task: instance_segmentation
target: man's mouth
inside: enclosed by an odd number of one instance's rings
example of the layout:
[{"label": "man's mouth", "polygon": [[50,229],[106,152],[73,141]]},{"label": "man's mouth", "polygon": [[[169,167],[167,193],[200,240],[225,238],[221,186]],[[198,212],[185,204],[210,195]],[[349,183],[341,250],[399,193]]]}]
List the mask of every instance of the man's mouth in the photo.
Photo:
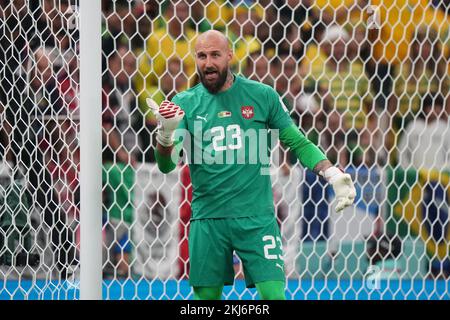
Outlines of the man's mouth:
[{"label": "man's mouth", "polygon": [[217,78],[218,76],[218,72],[213,70],[209,70],[211,71],[206,71],[204,72],[205,76],[205,79],[209,80],[213,80]]}]

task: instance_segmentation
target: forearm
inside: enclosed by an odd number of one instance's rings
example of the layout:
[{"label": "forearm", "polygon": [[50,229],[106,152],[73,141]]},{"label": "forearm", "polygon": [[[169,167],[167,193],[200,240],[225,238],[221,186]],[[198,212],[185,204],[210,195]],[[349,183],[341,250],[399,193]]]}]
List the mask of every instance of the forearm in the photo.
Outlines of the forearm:
[{"label": "forearm", "polygon": [[173,149],[174,149],[174,145],[172,145],[167,147],[163,146],[159,143],[157,143],[156,151],[162,156],[171,156]]},{"label": "forearm", "polygon": [[312,170],[317,174],[323,177],[332,187],[337,200],[336,211],[339,212],[353,203],[356,196],[356,192],[350,175],[342,172],[340,169],[332,165],[323,152],[314,144],[310,141],[294,126],[291,126],[282,130],[280,134],[280,140],[288,146],[290,147],[302,164]]},{"label": "forearm", "polygon": [[165,147],[158,143],[155,152],[155,156],[158,167],[162,173],[168,173],[174,170],[178,162],[179,156],[179,154],[178,147],[172,145],[168,147]]},{"label": "forearm", "polygon": [[314,144],[309,140],[293,125],[293,126],[283,129],[280,133],[280,139],[285,145],[289,147],[291,151],[295,154],[297,158],[303,166],[309,168],[319,175],[319,172],[332,166],[330,162],[322,151]]},{"label": "forearm", "polygon": [[323,160],[319,162],[314,166],[313,171],[315,173],[318,175],[323,175],[324,171],[333,166],[332,163],[328,160]]}]

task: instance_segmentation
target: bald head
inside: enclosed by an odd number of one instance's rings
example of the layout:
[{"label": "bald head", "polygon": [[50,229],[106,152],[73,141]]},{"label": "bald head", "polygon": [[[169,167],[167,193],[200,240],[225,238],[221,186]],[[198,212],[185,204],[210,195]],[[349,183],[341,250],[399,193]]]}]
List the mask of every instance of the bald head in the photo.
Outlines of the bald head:
[{"label": "bald head", "polygon": [[228,39],[221,32],[214,30],[210,30],[198,36],[195,46],[195,57],[198,74],[202,83],[209,92],[214,94],[224,89],[224,85],[229,71],[229,64],[232,58],[232,51]]},{"label": "bald head", "polygon": [[195,48],[196,52],[199,48],[201,48],[209,44],[212,45],[220,47],[224,50],[231,50],[231,47],[229,41],[225,35],[219,31],[215,30],[208,30],[197,37]]}]

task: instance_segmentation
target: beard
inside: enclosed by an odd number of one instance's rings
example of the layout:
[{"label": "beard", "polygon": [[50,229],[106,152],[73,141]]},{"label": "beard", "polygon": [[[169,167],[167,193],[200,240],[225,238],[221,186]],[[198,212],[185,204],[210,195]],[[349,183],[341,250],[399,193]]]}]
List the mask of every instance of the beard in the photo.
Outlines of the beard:
[{"label": "beard", "polygon": [[[221,90],[225,83],[227,79],[228,73],[228,67],[226,67],[222,70],[218,70],[213,68],[205,69],[203,72],[198,69],[197,71],[201,82],[206,89],[207,89],[209,93],[214,94],[218,93]],[[208,79],[208,75],[216,73],[217,77],[214,79]]]}]

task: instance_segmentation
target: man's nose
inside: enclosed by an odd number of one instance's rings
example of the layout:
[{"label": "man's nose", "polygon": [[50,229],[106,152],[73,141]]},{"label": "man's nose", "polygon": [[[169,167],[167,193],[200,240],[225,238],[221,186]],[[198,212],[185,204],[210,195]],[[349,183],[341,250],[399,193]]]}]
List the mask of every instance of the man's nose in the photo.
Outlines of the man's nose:
[{"label": "man's nose", "polygon": [[212,67],[213,66],[211,57],[209,56],[206,57],[206,63],[205,65],[208,69],[208,67]]}]

